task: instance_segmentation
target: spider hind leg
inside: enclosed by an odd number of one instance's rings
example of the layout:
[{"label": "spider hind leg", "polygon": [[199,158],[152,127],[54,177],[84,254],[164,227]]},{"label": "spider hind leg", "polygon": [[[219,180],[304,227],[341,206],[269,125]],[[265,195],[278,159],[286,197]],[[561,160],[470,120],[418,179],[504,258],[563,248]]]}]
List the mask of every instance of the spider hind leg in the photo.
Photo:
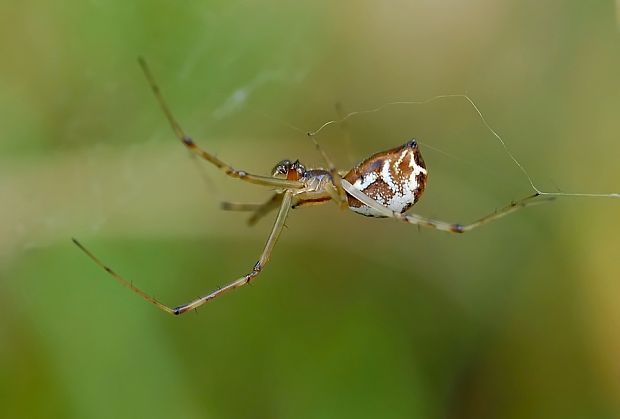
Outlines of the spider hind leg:
[{"label": "spider hind leg", "polygon": [[541,195],[537,193],[526,197],[517,201],[513,201],[508,205],[498,210],[486,215],[471,223],[467,224],[453,223],[426,217],[415,214],[405,214],[394,211],[382,205],[356,188],[347,181],[343,179],[342,183],[345,190],[351,195],[381,216],[393,218],[412,224],[452,233],[466,233],[486,224],[490,223],[516,211],[531,206],[546,203],[554,200],[554,197]]},{"label": "spider hind leg", "polygon": [[172,315],[180,315],[197,308],[208,302],[229,291],[247,284],[257,277],[269,261],[274,247],[282,231],[291,206],[293,192],[288,189],[283,195],[279,211],[269,236],[258,261],[249,273],[238,279],[206,295],[181,306],[173,307],[166,305],[137,287],[130,281],[118,274],[101,261],[91,252],[79,242],[75,238],[71,240],[91,259],[121,284],[130,289],[148,302],[154,305],[161,310]]}]

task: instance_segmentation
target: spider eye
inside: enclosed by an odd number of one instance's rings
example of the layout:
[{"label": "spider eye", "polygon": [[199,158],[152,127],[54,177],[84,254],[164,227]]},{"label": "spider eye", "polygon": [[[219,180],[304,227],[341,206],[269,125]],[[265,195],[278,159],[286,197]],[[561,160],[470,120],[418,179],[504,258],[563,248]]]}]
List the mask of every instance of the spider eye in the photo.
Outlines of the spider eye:
[{"label": "spider eye", "polygon": [[272,172],[272,176],[275,177],[282,177],[283,175],[285,178],[291,168],[292,164],[290,160],[282,160],[273,168]]}]

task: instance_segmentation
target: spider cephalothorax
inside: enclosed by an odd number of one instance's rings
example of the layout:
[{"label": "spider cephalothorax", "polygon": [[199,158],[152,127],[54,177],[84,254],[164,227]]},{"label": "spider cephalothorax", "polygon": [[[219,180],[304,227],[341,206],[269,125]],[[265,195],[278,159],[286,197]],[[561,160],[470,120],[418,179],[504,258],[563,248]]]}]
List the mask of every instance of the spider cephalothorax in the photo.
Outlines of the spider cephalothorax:
[{"label": "spider cephalothorax", "polygon": [[305,165],[301,164],[299,160],[292,162],[289,160],[282,160],[273,168],[272,172],[272,176],[277,177],[283,177],[288,180],[298,180],[304,177],[306,173]]},{"label": "spider cephalothorax", "polygon": [[[418,146],[414,139],[401,146],[382,152],[373,155],[359,164],[343,177],[354,187],[382,205],[398,213],[403,213],[418,201],[425,188],[427,179],[427,171]],[[366,216],[384,216],[349,194],[348,197],[348,205],[351,210]]]}]

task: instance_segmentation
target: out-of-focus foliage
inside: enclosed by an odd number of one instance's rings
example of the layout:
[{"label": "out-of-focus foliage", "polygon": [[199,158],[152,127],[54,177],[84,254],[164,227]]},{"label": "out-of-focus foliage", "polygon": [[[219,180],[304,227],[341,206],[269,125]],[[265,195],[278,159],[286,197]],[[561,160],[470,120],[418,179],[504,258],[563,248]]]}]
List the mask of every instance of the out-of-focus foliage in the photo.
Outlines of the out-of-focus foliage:
[{"label": "out-of-focus foliage", "polygon": [[[389,101],[425,99],[440,94],[469,93],[543,190],[612,192],[620,190],[620,43],[613,1],[511,1],[281,2],[231,1],[195,2],[36,1],[0,4],[0,417],[415,418],[611,418],[620,416],[620,335],[619,200],[565,199],[516,214],[464,236],[454,236],[338,211],[334,206],[294,211],[269,265],[257,282],[181,318],[168,318],[113,281],[69,242],[75,235],[114,268],[170,305],[181,304],[250,270],[269,231],[270,220],[248,229],[242,214],[219,211],[219,200],[265,200],[269,191],[236,182],[193,158],[176,142],[135,61],[140,54],[148,60],[178,119],[199,143],[239,168],[265,174],[280,158],[299,158],[310,167],[322,161],[304,133],[337,116],[336,103],[348,111],[372,108]],[[421,141],[430,176],[427,192],[416,210],[425,215],[466,222],[531,192],[526,181],[464,100],[448,99],[421,106],[392,107],[325,129],[317,138],[341,167],[415,137]]]}]

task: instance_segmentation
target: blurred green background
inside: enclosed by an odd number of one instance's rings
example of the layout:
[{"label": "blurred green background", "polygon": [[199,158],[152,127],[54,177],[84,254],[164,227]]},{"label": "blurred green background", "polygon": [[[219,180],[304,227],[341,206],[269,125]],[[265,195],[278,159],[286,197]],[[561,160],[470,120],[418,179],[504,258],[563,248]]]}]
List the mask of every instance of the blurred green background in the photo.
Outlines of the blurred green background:
[{"label": "blurred green background", "polygon": [[[373,2],[143,1],[3,1],[0,10],[0,417],[367,418],[620,418],[620,200],[567,198],[514,215],[460,237],[340,211],[333,205],[294,211],[268,266],[256,282],[180,318],[168,317],[116,283],[69,242],[75,235],[112,267],[165,302],[176,306],[241,276],[253,266],[271,226],[270,219],[248,229],[244,214],[219,211],[219,200],[253,201],[265,199],[270,191],[233,181],[191,156],[176,142],[135,61],[138,54],[146,57],[177,117],[200,144],[240,169],[266,174],[280,158],[299,158],[310,167],[322,162],[304,132],[337,117],[336,103],[348,111],[372,108],[396,100],[419,100],[442,94],[470,94],[543,190],[574,192],[617,192],[620,188],[620,44],[616,5],[613,1],[458,0]],[[350,119],[346,127],[332,126],[317,137],[341,168],[414,137],[420,140],[431,178],[417,213],[465,223],[531,192],[526,180],[463,99],[445,99],[421,106],[400,106]]]}]

